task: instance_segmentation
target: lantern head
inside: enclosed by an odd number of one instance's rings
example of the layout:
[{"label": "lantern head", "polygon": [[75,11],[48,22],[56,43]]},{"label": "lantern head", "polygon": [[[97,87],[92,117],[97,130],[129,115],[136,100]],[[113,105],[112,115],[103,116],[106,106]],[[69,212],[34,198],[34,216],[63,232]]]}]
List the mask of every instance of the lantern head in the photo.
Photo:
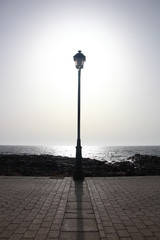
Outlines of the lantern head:
[{"label": "lantern head", "polygon": [[75,65],[77,69],[82,69],[85,61],[86,61],[86,57],[80,52],[82,51],[78,51],[78,52],[73,58],[75,62]]}]

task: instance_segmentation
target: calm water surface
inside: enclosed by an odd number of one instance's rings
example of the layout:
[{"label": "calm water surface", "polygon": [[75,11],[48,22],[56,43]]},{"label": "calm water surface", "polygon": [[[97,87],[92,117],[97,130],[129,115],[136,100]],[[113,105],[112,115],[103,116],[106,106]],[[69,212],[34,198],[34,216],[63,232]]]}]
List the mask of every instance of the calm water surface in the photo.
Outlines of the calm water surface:
[{"label": "calm water surface", "polygon": [[[133,155],[137,153],[143,154],[154,155],[160,156],[160,146],[117,146],[112,147],[88,146],[84,146],[82,149],[82,156],[103,161],[110,161],[108,162],[126,160],[128,157]],[[0,146],[0,154],[23,154],[21,155],[28,154],[26,155],[35,154],[39,155],[43,154],[47,154],[51,155],[60,156],[75,157],[75,147],[73,146]]]}]

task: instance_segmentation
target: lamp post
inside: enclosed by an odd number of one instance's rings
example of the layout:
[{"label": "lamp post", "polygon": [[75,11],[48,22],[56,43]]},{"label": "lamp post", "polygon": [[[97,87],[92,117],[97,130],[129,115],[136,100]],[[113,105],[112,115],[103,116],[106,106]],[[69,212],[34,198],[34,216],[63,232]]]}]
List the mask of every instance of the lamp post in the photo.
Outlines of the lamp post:
[{"label": "lamp post", "polygon": [[85,60],[86,62],[86,57],[80,52],[82,51],[78,51],[78,52],[73,58],[75,62],[76,67],[78,70],[78,110],[77,127],[77,139],[76,154],[75,169],[73,179],[76,181],[83,181],[84,179],[84,177],[82,167],[82,155],[81,151],[82,147],[81,147],[80,130],[80,86],[81,86],[80,82],[81,74],[81,70],[83,67]]}]

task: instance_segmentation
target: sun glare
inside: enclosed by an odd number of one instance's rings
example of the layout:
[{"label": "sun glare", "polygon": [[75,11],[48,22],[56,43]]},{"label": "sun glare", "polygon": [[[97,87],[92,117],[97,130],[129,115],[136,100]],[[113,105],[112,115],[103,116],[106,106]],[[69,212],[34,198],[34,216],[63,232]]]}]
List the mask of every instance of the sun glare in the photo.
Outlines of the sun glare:
[{"label": "sun glare", "polygon": [[[113,32],[105,32],[105,28],[101,34],[101,35],[94,31],[90,32],[86,32],[87,26],[84,30],[84,35],[80,36],[79,32],[68,32],[66,35],[63,31],[63,35],[57,34],[49,28],[46,32],[41,32],[39,37],[32,42],[30,58],[29,59],[32,71],[33,80],[38,86],[37,92],[38,90],[43,98],[47,98],[48,92],[52,91],[54,96],[63,93],[64,99],[67,93],[68,100],[75,92],[77,72],[73,60],[73,55],[80,49],[86,56],[86,61],[84,65],[83,76],[83,85],[87,96],[91,88],[93,93],[97,91],[97,87],[110,89],[114,88],[115,92],[118,81],[120,84],[122,79],[123,81],[129,71],[129,58],[127,46],[122,43],[121,39],[116,36]],[[44,97],[44,89],[48,89],[47,90]]]}]

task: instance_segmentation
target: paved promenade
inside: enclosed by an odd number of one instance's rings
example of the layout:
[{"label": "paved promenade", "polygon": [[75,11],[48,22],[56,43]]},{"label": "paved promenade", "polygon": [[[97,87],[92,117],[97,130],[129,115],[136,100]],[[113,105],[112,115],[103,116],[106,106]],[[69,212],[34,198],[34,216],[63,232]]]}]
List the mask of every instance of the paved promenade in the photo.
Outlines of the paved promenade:
[{"label": "paved promenade", "polygon": [[91,240],[105,239],[110,240],[142,240],[140,239],[153,240],[160,239],[160,175],[153,177],[126,177],[104,178],[86,178],[84,182],[74,182],[72,178],[54,179],[47,177],[0,177],[0,240],[34,240],[59,240]]}]

